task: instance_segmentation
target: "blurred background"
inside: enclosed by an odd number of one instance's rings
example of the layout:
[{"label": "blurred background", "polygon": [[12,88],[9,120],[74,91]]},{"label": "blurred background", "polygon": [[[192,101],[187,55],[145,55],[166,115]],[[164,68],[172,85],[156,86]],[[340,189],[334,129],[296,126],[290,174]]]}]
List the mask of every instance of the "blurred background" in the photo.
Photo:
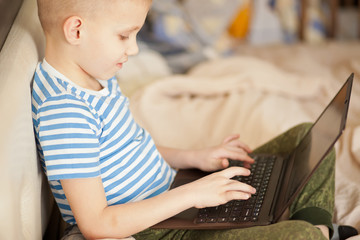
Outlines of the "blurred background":
[{"label": "blurred background", "polygon": [[215,56],[223,55],[230,55],[239,44],[261,45],[278,44],[293,44],[300,41],[315,44],[330,40],[338,40],[345,41],[359,39],[359,5],[358,0],[223,0],[154,0],[144,28],[140,33],[139,39],[147,46],[159,52],[164,56],[174,72],[183,73],[196,63]]},{"label": "blurred background", "polygon": [[[153,4],[150,10],[144,26],[137,37],[140,47],[140,54],[127,64],[117,75],[120,84],[125,93],[129,96],[138,89],[158,79],[171,74],[184,74],[200,63],[216,59],[242,55],[255,55],[264,59],[270,55],[277,55],[284,49],[289,57],[301,46],[307,46],[307,52],[302,54],[309,58],[315,55],[323,59],[329,59],[329,43],[336,43],[335,46],[344,49],[343,45],[351,43],[346,49],[357,47],[357,43],[360,36],[360,9],[358,0],[153,0]],[[338,50],[342,55],[346,57],[346,51]],[[273,57],[268,61],[273,62]]]}]

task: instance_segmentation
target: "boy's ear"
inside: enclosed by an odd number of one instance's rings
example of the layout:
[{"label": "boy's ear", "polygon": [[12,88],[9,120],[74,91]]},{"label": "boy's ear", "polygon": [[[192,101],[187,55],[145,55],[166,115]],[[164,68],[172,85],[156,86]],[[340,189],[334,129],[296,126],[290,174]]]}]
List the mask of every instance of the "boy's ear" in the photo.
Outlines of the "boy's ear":
[{"label": "boy's ear", "polygon": [[63,30],[65,38],[70,44],[75,45],[79,44],[80,40],[81,32],[83,25],[83,21],[80,17],[76,16],[72,16],[68,18],[67,18],[64,23],[63,26]]}]

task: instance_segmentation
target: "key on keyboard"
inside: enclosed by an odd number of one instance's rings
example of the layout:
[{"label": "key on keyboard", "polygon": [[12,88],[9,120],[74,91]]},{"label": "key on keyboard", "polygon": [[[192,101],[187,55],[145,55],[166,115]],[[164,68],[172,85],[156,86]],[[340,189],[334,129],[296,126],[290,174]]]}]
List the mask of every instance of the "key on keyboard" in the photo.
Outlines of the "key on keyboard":
[{"label": "key on keyboard", "polygon": [[[255,163],[251,165],[251,174],[248,176],[237,176],[232,178],[250,185],[256,188],[256,192],[249,200],[234,200],[219,206],[200,209],[197,217],[195,220],[196,223],[221,223],[230,222],[235,223],[251,221],[257,221],[259,216],[266,192],[276,157],[262,156],[254,156]],[[242,162],[238,161],[231,161],[231,166],[243,166]]]}]

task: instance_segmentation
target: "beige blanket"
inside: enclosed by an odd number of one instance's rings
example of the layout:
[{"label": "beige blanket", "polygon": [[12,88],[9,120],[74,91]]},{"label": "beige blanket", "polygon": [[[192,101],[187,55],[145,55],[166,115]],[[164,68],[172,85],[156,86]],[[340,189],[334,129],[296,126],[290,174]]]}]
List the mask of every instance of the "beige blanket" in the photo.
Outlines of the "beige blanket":
[{"label": "beige blanket", "polygon": [[341,224],[351,224],[360,229],[360,163],[360,93],[359,88],[360,78],[360,53],[359,44],[345,45],[330,44],[322,47],[305,46],[282,47],[267,49],[238,49],[242,56],[225,59],[220,59],[205,63],[194,68],[188,75],[171,76],[151,84],[131,97],[131,109],[137,121],[151,133],[157,143],[161,145],[184,148],[197,148],[218,144],[227,135],[233,133],[241,133],[241,139],[253,148],[258,146],[291,127],[302,122],[315,120],[352,71],[356,73],[347,128],[342,137],[336,145],[337,153],[336,190],[336,208],[334,221]]}]

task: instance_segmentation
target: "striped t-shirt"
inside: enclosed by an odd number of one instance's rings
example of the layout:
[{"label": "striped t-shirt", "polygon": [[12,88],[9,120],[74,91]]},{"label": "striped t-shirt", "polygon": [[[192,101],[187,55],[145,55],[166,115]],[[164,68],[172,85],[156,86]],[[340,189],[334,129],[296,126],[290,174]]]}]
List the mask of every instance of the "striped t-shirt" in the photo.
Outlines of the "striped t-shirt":
[{"label": "striped t-shirt", "polygon": [[128,107],[128,99],[122,95],[119,87],[115,78],[105,81],[99,81],[104,88],[100,91],[93,91],[79,87],[57,71],[44,60],[37,67],[33,82],[32,99],[33,122],[39,154],[42,166],[48,178],[51,189],[65,221],[71,224],[76,223],[72,212],[60,183],[61,179],[101,177],[108,205],[120,204],[137,201],[155,196],[167,190],[173,180],[175,172],[164,160],[158,152],[150,135],[134,121]]}]

